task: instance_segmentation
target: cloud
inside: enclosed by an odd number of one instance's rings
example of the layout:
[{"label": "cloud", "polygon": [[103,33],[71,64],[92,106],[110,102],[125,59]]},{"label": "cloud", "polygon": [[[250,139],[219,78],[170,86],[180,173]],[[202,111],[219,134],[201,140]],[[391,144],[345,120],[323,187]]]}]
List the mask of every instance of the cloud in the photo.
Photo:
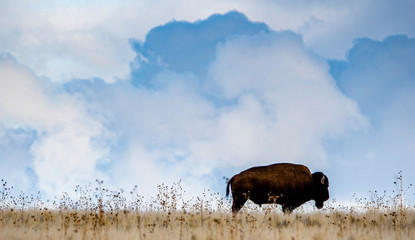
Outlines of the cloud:
[{"label": "cloud", "polygon": [[1,51],[12,53],[20,62],[36,70],[37,76],[46,77],[55,82],[69,81],[73,79],[103,78],[110,83],[127,76],[129,71],[128,63],[133,59],[133,53],[127,43],[127,39],[121,29],[117,30],[115,25],[123,25],[123,19],[114,18],[115,10],[119,10],[119,5],[109,1],[104,3],[90,2],[81,3],[77,2],[70,3],[63,1],[32,1],[21,0],[17,1],[3,1],[0,13],[1,34],[0,43],[2,47]]},{"label": "cloud", "polygon": [[[218,56],[212,67],[211,76],[223,91],[223,95],[228,98],[236,98],[238,102],[233,113],[223,115],[232,117],[229,126],[239,122],[244,122],[239,131],[248,140],[247,144],[233,147],[233,152],[240,151],[239,162],[243,159],[247,162],[256,161],[270,163],[277,161],[302,162],[321,167],[325,166],[327,160],[322,142],[327,138],[335,137],[354,129],[358,129],[366,124],[364,118],[360,114],[357,104],[346,97],[338,90],[333,80],[328,73],[328,67],[323,59],[313,54],[304,48],[301,38],[290,32],[278,32],[235,38],[218,47]],[[256,128],[254,136],[244,133],[248,126]],[[245,138],[236,136],[231,138],[236,143]],[[245,149],[255,148],[252,153],[244,153]]]},{"label": "cloud", "polygon": [[[90,113],[84,103],[65,93],[55,91],[54,86],[48,85],[35,76],[31,70],[23,66],[10,57],[9,55],[0,59],[0,118],[2,133],[2,156],[8,161],[13,159],[18,161],[16,165],[25,170],[19,172],[20,176],[14,176],[12,180],[22,178],[18,182],[22,181],[37,180],[29,186],[36,185],[49,196],[73,189],[78,183],[89,181],[92,176],[103,178],[106,175],[97,170],[96,165],[105,160],[108,152],[106,141],[111,137],[110,132]],[[7,168],[3,168],[2,174],[8,177]],[[26,154],[20,154],[16,156],[17,150],[21,150]]]},{"label": "cloud", "polygon": [[[180,179],[190,180],[192,171],[198,172],[203,171],[196,163],[189,165],[184,162],[192,153],[192,144],[210,136],[210,130],[214,128],[215,109],[213,105],[195,92],[193,88],[187,84],[195,76],[178,74],[171,72],[165,72],[156,76],[163,86],[156,90],[137,87],[128,83],[105,84],[100,88],[93,84],[88,87],[81,83],[81,90],[93,93],[89,97],[91,101],[97,103],[99,111],[105,111],[108,120],[107,127],[117,135],[117,141],[111,148],[109,159],[113,160],[104,167],[111,177],[110,184],[116,187],[121,187],[128,189],[137,184],[142,192],[148,194],[156,192],[156,184],[176,182]],[[210,186],[205,184],[200,184],[200,180],[195,179],[193,183],[184,183],[189,189],[193,189],[197,186]],[[67,86],[75,91],[77,87]]]},{"label": "cloud", "polygon": [[130,40],[133,48],[137,53],[132,74],[132,77],[135,84],[149,86],[152,78],[161,71],[167,70],[182,73],[191,72],[201,77],[206,73],[210,63],[214,60],[216,52],[216,45],[220,42],[224,42],[229,36],[236,35],[250,35],[269,31],[268,27],[263,23],[249,21],[246,16],[238,12],[233,11],[224,15],[216,14],[211,16],[207,19],[193,23],[182,21],[181,22],[175,21],[154,28],[147,34],[145,42],[142,43],[134,39]]},{"label": "cloud", "polygon": [[[408,170],[414,168],[415,150],[415,132],[413,125],[415,118],[415,83],[414,79],[415,73],[415,40],[404,35],[393,35],[379,41],[366,38],[358,39],[354,42],[354,46],[348,53],[346,61],[335,61],[331,62],[332,69],[336,69],[336,81],[340,89],[348,96],[358,102],[363,113],[370,119],[371,125],[367,132],[344,139],[330,149],[340,158],[338,162],[342,172],[352,169],[356,173],[352,176],[345,176],[343,181],[349,181],[351,186],[360,186],[358,182],[367,181],[365,189],[355,188],[362,192],[381,186],[392,186],[393,175],[402,169],[407,182],[412,184],[415,180]],[[361,165],[370,166],[362,169]]]},{"label": "cloud", "polygon": [[415,73],[413,69],[415,65],[415,40],[403,35],[395,35],[384,39],[383,41],[375,41],[367,38],[355,40],[355,45],[349,52],[346,63],[347,67],[341,72],[337,78],[338,85],[347,95],[359,102],[363,112],[371,117],[375,128],[382,129],[387,126],[389,121],[404,121],[409,117],[413,117],[413,99],[415,91],[415,83],[413,77]]},{"label": "cloud", "polygon": [[306,46],[323,56],[333,58],[343,58],[346,50],[352,47],[352,39],[360,37],[368,37],[379,40],[389,35],[399,33],[414,37],[415,33],[411,24],[415,19],[411,11],[414,7],[413,1],[403,0],[398,3],[387,1],[315,1],[311,3],[307,1],[299,0],[289,2],[260,0],[255,2],[236,0],[209,0],[195,1],[173,0],[155,1],[144,0],[139,2],[130,0],[116,1],[42,1],[16,0],[14,1],[3,1],[0,11],[0,39],[1,51],[12,53],[19,61],[34,70],[39,77],[46,77],[55,82],[62,82],[78,79],[100,78],[108,82],[112,82],[127,78],[130,72],[129,63],[134,59],[134,51],[126,44],[131,37],[146,41],[145,36],[154,27],[176,19],[193,22],[207,17],[215,13],[223,13],[233,10],[244,12],[251,20],[265,22],[273,30],[291,30],[303,36]]},{"label": "cloud", "polygon": [[414,21],[414,15],[410,13],[415,6],[414,1],[399,1],[401,2],[379,1],[350,1],[346,2],[342,1],[322,2],[317,2],[313,4],[304,4],[304,6],[298,6],[301,10],[296,9],[294,12],[304,11],[305,17],[297,31],[303,35],[307,47],[312,49],[321,55],[328,58],[344,58],[345,51],[353,47],[353,39],[365,37],[372,39],[380,40],[390,35],[399,34],[406,34],[413,37],[415,34],[414,30],[409,23]]},{"label": "cloud", "polygon": [[[8,136],[16,126],[24,130],[27,139],[26,150],[33,161],[32,168],[40,188],[50,194],[101,178],[107,181],[110,186],[129,188],[137,184],[142,193],[152,193],[156,190],[155,185],[163,182],[168,183],[182,179],[185,189],[196,193],[205,187],[212,187],[220,192],[223,188],[222,176],[229,176],[247,167],[277,162],[294,162],[307,164],[313,169],[323,169],[330,166],[325,145],[327,141],[338,139],[367,127],[367,120],[360,112],[358,104],[339,91],[329,71],[329,66],[325,60],[305,47],[301,36],[290,31],[272,31],[263,23],[251,22],[242,13],[231,12],[223,15],[215,15],[205,20],[193,22],[171,22],[150,31],[145,41],[132,40],[132,45],[137,54],[136,61],[132,63],[131,82],[124,81],[110,82],[98,79],[88,81],[74,80],[61,84],[39,78],[21,64],[8,60],[2,61],[3,98],[1,102],[1,121],[3,125],[3,145],[13,140]],[[165,45],[159,42],[169,38]],[[178,31],[183,39],[177,37]],[[36,136],[30,138],[30,132]]]},{"label": "cloud", "polygon": [[[110,173],[116,182],[122,182],[123,186],[136,182],[140,188],[148,191],[158,183],[176,181],[180,178],[192,189],[200,189],[204,186],[219,186],[221,175],[228,175],[249,166],[280,162],[295,162],[307,164],[314,168],[325,168],[329,166],[324,142],[367,127],[367,121],[360,113],[358,105],[343,94],[337,87],[329,72],[329,67],[324,59],[306,49],[300,36],[289,31],[281,32],[265,31],[263,25],[249,23],[238,13],[232,12],[193,23],[170,23],[149,32],[149,36],[158,31],[158,38],[148,37],[148,41],[134,47],[143,64],[133,71],[150,74],[132,74],[134,85],[119,83],[107,86],[93,94],[110,113],[112,131],[119,133],[120,145],[114,147],[112,154],[122,150],[122,157],[118,158]],[[152,43],[163,39],[174,39],[178,27],[182,36],[194,36],[196,28],[200,36],[208,35],[211,29],[218,29],[225,22],[236,19],[241,22],[232,26],[246,25],[261,29],[249,32],[227,31],[221,37],[213,38],[211,42],[199,37],[186,38],[176,47],[181,51],[173,51],[169,44],[164,46]],[[178,59],[178,66],[171,59]],[[147,84],[136,84],[144,80]],[[205,68],[206,72],[197,70]]]}]

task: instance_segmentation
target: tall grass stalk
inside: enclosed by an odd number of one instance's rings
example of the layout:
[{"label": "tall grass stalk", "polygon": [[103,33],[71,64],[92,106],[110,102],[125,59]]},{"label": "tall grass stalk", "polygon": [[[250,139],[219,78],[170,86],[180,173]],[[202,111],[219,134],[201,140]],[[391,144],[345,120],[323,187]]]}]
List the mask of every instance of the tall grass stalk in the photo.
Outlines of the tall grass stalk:
[{"label": "tall grass stalk", "polygon": [[185,200],[180,181],[171,186],[159,184],[157,196],[147,199],[138,194],[139,190],[137,186],[129,193],[121,189],[111,190],[107,189],[102,181],[97,180],[95,189],[89,185],[75,188],[74,198],[65,193],[49,202],[42,202],[39,194],[27,196],[23,192],[16,196],[11,195],[12,189],[2,180],[0,211],[0,239],[159,239],[278,239],[415,239],[415,212],[413,207],[406,203],[404,197],[408,189],[403,187],[403,182],[401,172],[397,179],[397,188],[396,195],[390,197],[385,193],[372,192],[369,200],[358,199],[360,205],[352,207],[336,205],[334,200],[321,210],[301,208],[288,215],[282,214],[281,208],[276,205],[267,205],[260,208],[252,203],[246,205],[238,215],[232,215],[230,208],[230,200],[208,190],[201,195]]}]

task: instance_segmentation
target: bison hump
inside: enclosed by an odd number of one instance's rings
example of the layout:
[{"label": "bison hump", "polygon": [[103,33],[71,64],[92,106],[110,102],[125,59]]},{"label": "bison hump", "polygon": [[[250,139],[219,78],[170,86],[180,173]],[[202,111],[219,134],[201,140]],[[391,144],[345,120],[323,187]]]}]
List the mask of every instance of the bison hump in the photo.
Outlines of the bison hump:
[{"label": "bison hump", "polygon": [[299,190],[303,189],[310,184],[312,175],[308,168],[304,165],[300,165],[287,163],[280,163],[267,166],[255,167],[244,171],[239,174],[238,178],[243,181],[247,181],[256,186],[262,186],[270,189],[287,190],[295,189]]}]

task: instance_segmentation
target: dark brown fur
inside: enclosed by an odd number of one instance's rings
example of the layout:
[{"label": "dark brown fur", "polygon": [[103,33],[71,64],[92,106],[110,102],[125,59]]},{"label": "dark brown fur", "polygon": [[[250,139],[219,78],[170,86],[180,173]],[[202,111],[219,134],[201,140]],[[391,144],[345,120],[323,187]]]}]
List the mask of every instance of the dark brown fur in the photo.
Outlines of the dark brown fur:
[{"label": "dark brown fur", "polygon": [[236,214],[248,199],[261,206],[261,204],[274,203],[281,204],[285,213],[290,212],[307,201],[314,199],[318,208],[323,207],[323,202],[329,198],[328,187],[328,179],[323,173],[319,172],[311,174],[308,168],[302,165],[286,163],[280,163],[267,166],[254,167],[244,171],[232,177],[227,184],[226,195],[229,196],[229,186],[231,186],[233,200],[232,211]]}]

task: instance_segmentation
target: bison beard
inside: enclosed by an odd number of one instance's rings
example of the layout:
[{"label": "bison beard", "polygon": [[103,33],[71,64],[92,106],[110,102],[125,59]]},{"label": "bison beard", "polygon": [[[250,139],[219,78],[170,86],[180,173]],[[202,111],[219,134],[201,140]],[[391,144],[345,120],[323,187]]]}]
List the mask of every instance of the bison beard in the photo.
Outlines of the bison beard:
[{"label": "bison beard", "polygon": [[280,163],[267,166],[254,167],[244,171],[232,177],[227,184],[226,193],[227,197],[229,194],[229,186],[231,186],[233,202],[232,206],[232,210],[235,214],[239,211],[248,199],[259,205],[263,204],[276,203],[282,205],[283,213],[289,213],[304,203],[310,200],[314,200],[315,204],[318,209],[322,208],[324,201],[329,200],[329,195],[328,188],[329,184],[328,179],[323,173],[319,172],[311,174],[308,168],[302,165],[286,163]]}]

